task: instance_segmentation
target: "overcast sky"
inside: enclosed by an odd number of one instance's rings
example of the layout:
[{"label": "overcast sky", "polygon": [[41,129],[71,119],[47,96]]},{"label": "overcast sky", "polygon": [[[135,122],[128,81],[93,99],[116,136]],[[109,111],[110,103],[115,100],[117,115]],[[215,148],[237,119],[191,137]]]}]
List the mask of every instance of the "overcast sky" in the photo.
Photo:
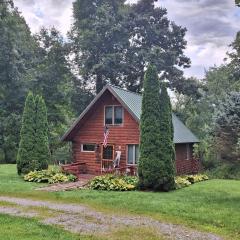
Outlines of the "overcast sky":
[{"label": "overcast sky", "polygon": [[[192,62],[191,68],[185,71],[186,76],[194,76],[200,78],[204,76],[205,69],[207,69],[215,64],[220,65],[223,61],[225,54],[228,49],[228,45],[233,41],[238,30],[240,30],[240,8],[234,7],[234,0],[159,0],[157,5],[167,7],[169,19],[175,21],[177,24],[187,28],[188,30],[186,37],[188,44],[186,51],[186,55],[190,57]],[[15,0],[15,4],[22,13],[31,29],[34,33],[39,30],[41,26],[49,27],[54,26],[60,30],[64,34],[66,34],[70,27],[72,19],[72,4],[73,0]],[[131,3],[137,0],[129,0]]]}]

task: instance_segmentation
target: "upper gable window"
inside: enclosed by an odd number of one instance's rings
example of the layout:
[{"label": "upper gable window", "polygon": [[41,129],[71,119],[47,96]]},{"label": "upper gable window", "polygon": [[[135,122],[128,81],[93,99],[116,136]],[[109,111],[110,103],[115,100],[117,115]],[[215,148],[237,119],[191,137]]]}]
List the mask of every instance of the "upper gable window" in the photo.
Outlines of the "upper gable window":
[{"label": "upper gable window", "polygon": [[123,123],[123,110],[122,106],[106,106],[105,109],[105,125],[119,125]]}]

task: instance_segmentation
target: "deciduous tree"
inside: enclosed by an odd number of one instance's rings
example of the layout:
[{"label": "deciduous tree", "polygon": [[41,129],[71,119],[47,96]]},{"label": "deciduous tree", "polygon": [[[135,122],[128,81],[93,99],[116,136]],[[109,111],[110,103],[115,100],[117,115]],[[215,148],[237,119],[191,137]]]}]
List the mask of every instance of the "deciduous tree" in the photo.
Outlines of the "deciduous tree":
[{"label": "deciduous tree", "polygon": [[29,71],[33,66],[35,61],[35,54],[36,44],[25,21],[18,11],[14,6],[13,1],[2,0],[0,3],[0,76],[0,158],[1,162],[9,162],[14,163],[16,160],[17,151],[18,147],[21,117],[24,105],[25,97],[28,91],[28,86],[30,78]]},{"label": "deciduous tree", "polygon": [[101,90],[108,80],[109,81],[119,84],[118,78],[119,79],[122,66],[123,57],[122,56],[126,48],[125,44],[128,44],[128,37],[122,23],[124,16],[122,10],[125,0],[103,0],[99,1],[95,0],[91,1],[83,0],[76,0],[73,4],[73,9],[74,23],[70,35],[72,42],[72,49],[75,56],[75,63],[80,70],[80,74],[82,78],[82,81],[94,84],[97,93]]},{"label": "deciduous tree", "polygon": [[180,91],[184,89],[181,85],[186,85],[188,81],[184,81],[182,69],[190,66],[190,59],[184,55],[184,50],[186,46],[185,35],[186,29],[179,26],[167,19],[167,10],[154,5],[155,0],[141,0],[134,4],[125,4],[124,0],[117,0],[111,1],[107,0],[97,1],[76,0],[74,3],[74,22],[70,35],[72,42],[72,52],[75,56],[75,64],[79,67],[81,76],[83,80],[96,86],[96,92],[100,91],[107,81],[117,85],[124,86],[132,91],[141,92],[143,85],[144,71],[149,63],[155,64],[160,75],[161,79],[168,79],[172,89],[176,89]]},{"label": "deciduous tree", "polygon": [[54,28],[48,29],[42,28],[39,33],[35,35],[36,42],[38,43],[38,51],[37,55],[38,59],[37,65],[31,75],[32,80],[29,84],[32,91],[36,94],[42,95],[46,103],[48,110],[49,134],[50,150],[53,155],[57,148],[61,146],[59,139],[59,136],[63,135],[70,120],[74,116],[71,101],[72,95],[75,90],[74,83],[74,77],[71,71],[67,57],[68,53],[68,49],[59,31]]}]

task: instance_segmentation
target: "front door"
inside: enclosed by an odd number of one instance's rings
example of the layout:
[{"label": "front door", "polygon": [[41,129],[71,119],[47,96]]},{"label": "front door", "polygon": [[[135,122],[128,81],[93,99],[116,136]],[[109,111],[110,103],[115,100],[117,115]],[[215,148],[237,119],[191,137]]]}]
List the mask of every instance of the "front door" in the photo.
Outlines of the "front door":
[{"label": "front door", "polygon": [[102,171],[105,171],[113,169],[114,153],[114,145],[108,144],[106,147],[102,146]]}]

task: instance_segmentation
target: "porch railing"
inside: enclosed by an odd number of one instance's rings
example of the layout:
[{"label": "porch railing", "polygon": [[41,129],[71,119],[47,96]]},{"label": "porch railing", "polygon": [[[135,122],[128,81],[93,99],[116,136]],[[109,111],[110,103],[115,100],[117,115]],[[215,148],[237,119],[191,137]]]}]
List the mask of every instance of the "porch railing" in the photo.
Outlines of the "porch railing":
[{"label": "porch railing", "polygon": [[118,167],[114,168],[112,160],[102,160],[102,166],[101,173],[104,174],[108,173],[111,174],[126,175],[136,176],[137,174],[137,167],[135,166],[130,166]]}]

